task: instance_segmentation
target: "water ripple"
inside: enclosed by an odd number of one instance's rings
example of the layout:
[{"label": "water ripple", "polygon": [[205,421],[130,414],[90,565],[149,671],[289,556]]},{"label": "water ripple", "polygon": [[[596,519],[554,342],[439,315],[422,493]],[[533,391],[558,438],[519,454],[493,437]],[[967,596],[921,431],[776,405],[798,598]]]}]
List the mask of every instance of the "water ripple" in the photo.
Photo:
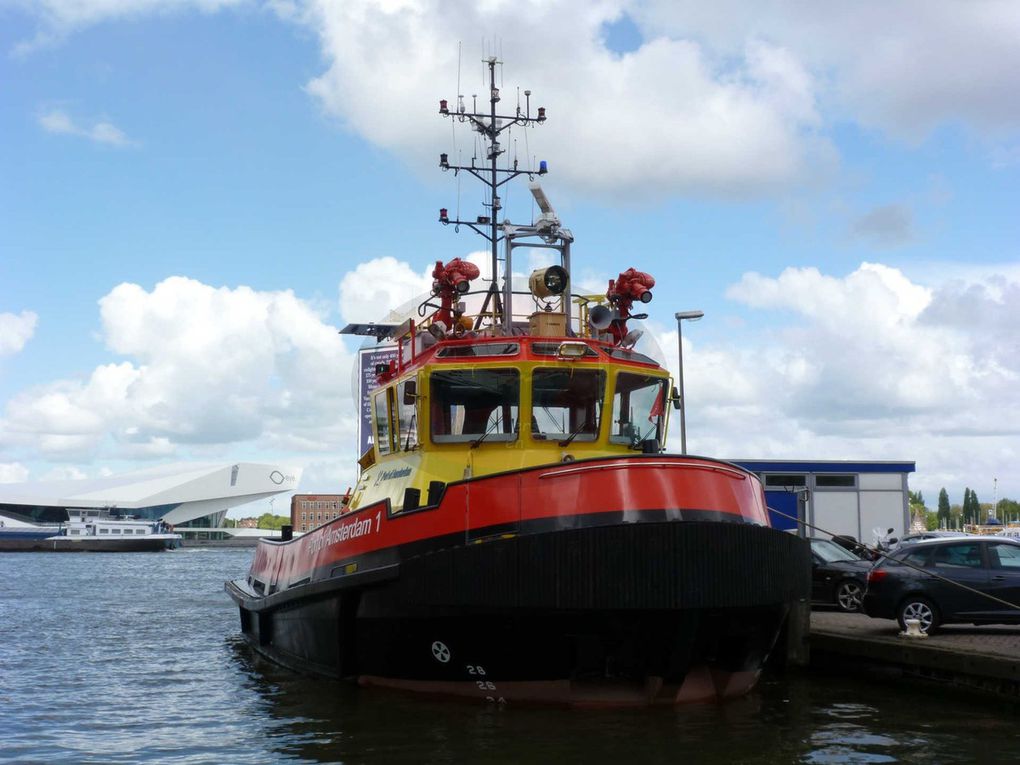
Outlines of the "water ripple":
[{"label": "water ripple", "polygon": [[435,702],[298,677],[261,660],[239,636],[236,610],[222,591],[222,580],[244,574],[251,551],[185,550],[164,554],[0,554],[0,763],[168,763],[186,765],[298,762],[389,763],[535,762],[748,763],[950,763],[975,761],[975,731],[987,760],[1020,762],[1020,742],[1014,713],[1003,716],[998,706],[891,684],[877,687],[864,681],[822,676],[768,677],[755,694],[730,704],[603,712],[516,708]]}]

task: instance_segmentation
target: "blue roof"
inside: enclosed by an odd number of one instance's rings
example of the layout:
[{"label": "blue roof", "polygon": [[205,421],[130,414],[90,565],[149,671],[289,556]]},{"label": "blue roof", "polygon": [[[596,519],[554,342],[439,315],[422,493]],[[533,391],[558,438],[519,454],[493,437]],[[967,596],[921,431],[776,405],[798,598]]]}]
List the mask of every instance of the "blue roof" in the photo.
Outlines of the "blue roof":
[{"label": "blue roof", "polygon": [[862,461],[837,461],[755,460],[734,459],[729,461],[753,472],[782,473],[908,473],[916,471],[916,462]]}]

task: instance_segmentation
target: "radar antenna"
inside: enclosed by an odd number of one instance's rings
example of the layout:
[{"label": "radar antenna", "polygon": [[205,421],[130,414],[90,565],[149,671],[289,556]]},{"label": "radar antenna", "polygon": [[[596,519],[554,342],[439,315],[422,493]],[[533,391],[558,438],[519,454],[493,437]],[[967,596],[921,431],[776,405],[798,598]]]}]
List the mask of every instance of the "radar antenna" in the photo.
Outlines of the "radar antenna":
[{"label": "radar antenna", "polygon": [[451,164],[447,153],[440,153],[439,167],[444,171],[453,171],[456,176],[465,171],[479,180],[488,188],[488,202],[482,202],[488,213],[479,215],[472,221],[449,217],[447,208],[440,208],[439,222],[445,225],[467,226],[489,241],[491,256],[491,282],[481,310],[475,320],[475,329],[479,328],[483,317],[492,316],[495,327],[502,324],[508,334],[511,329],[511,273],[509,262],[505,263],[503,277],[505,282],[504,293],[501,298],[499,284],[499,245],[507,236],[505,225],[510,226],[509,221],[499,221],[499,214],[502,208],[499,188],[520,175],[544,175],[547,171],[547,163],[543,159],[537,168],[522,168],[516,158],[511,162],[500,163],[500,156],[507,152],[500,142],[501,134],[515,126],[526,128],[544,124],[546,120],[545,107],[539,107],[533,117],[530,110],[531,90],[524,90],[525,104],[523,110],[518,100],[514,115],[499,114],[496,107],[502,99],[495,75],[497,66],[502,67],[502,62],[495,56],[490,56],[482,62],[488,69],[489,91],[489,112],[478,111],[477,97],[473,97],[472,108],[468,111],[463,94],[458,93],[455,107],[451,108],[447,99],[440,100],[439,113],[444,117],[450,117],[462,123],[468,123],[481,136],[484,150],[484,162],[477,156],[472,157],[470,165]]}]

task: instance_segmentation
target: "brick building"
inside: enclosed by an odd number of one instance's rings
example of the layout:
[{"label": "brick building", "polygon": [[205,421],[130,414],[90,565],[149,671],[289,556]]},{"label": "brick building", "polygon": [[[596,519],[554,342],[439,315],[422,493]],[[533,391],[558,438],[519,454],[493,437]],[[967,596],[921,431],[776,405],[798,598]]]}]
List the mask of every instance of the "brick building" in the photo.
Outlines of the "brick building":
[{"label": "brick building", "polygon": [[325,495],[303,494],[296,494],[292,497],[290,517],[292,526],[295,532],[303,532],[310,531],[334,519],[339,517],[345,505],[343,503],[344,495],[334,494]]}]

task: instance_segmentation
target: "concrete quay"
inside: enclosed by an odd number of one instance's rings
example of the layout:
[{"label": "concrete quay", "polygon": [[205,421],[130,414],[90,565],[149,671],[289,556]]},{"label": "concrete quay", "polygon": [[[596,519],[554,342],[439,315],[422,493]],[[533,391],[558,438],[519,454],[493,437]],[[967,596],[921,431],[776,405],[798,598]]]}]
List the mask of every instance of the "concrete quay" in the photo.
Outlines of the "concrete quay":
[{"label": "concrete quay", "polygon": [[900,638],[896,621],[870,618],[866,615],[814,610],[810,615],[810,666],[895,673],[906,677],[969,689],[987,695],[1020,701],[1020,625],[1004,626],[945,625],[935,635],[921,639]]}]

